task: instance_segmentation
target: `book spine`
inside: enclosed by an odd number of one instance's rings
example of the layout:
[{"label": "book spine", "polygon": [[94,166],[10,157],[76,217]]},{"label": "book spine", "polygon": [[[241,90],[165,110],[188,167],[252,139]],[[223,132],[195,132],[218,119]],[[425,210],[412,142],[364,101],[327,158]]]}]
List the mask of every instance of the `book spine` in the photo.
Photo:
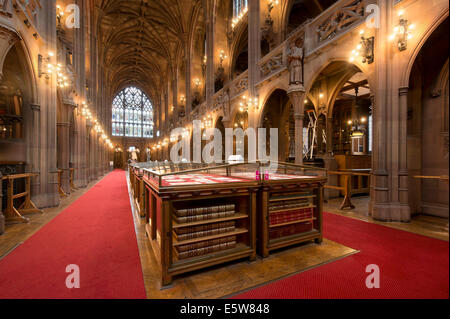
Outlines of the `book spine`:
[{"label": "book spine", "polygon": [[203,248],[196,249],[178,253],[178,259],[183,259],[200,256],[219,251],[228,249],[233,248],[236,246],[236,241],[232,241],[224,244],[221,244],[210,246]]},{"label": "book spine", "polygon": [[226,212],[222,212],[212,213],[197,215],[182,217],[174,216],[177,223],[180,224],[199,221],[228,217],[234,216],[235,212],[233,211],[228,211]]},{"label": "book spine", "polygon": [[174,210],[175,215],[179,217],[186,217],[200,215],[211,214],[230,211],[235,211],[235,205],[233,204],[229,204],[227,205],[222,205],[206,207],[188,208],[186,209]]},{"label": "book spine", "polygon": [[222,234],[235,231],[235,227],[233,224],[233,226],[215,229],[214,229],[203,231],[192,233],[188,233],[181,235],[178,236],[176,240],[181,241],[192,239],[208,236]]},{"label": "book spine", "polygon": [[178,246],[175,246],[179,253],[180,252],[184,252],[197,249],[204,248],[211,246],[219,245],[228,243],[234,241],[236,241],[236,236],[231,236],[227,237],[210,240],[204,241],[196,243]]},{"label": "book spine", "polygon": [[211,224],[201,225],[190,227],[186,227],[178,228],[174,229],[174,230],[177,235],[181,235],[189,233],[193,233],[197,232],[206,231],[222,228],[233,227],[235,226],[235,221],[226,221],[228,222],[213,223]]}]

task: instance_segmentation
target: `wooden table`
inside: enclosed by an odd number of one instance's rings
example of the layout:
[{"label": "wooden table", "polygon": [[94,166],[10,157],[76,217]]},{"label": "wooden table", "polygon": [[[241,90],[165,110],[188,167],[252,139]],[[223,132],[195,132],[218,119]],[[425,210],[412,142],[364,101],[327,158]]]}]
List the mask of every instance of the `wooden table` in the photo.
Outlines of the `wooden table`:
[{"label": "wooden table", "polygon": [[[28,218],[27,218],[22,215],[33,213],[43,213],[43,211],[37,208],[31,200],[31,178],[39,175],[38,174],[30,173],[25,173],[21,174],[8,175],[1,178],[7,181],[7,205],[4,214],[7,221],[13,222],[17,221],[22,222],[29,222]],[[14,194],[14,182],[19,179],[25,179],[25,192]],[[14,208],[14,200],[24,197],[24,201],[19,208]]]}]

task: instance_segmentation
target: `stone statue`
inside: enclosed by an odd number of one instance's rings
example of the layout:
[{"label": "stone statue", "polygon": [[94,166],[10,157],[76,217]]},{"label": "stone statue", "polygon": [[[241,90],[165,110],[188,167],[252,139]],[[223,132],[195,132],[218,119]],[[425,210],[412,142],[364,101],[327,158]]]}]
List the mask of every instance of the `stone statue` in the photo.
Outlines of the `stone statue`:
[{"label": "stone statue", "polygon": [[290,85],[303,85],[303,59],[304,55],[303,48],[303,38],[299,38],[299,39],[291,43],[287,53],[289,67],[290,73]]}]

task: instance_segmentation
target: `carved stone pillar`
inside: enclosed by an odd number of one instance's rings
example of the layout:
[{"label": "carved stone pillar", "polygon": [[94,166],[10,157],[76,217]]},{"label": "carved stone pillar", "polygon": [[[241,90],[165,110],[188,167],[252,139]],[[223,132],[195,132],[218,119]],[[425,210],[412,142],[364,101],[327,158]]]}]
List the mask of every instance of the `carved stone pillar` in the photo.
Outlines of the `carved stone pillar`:
[{"label": "carved stone pillar", "polygon": [[303,130],[304,110],[304,106],[305,90],[297,88],[293,90],[288,90],[288,95],[293,105],[294,110],[295,126],[295,164],[303,164]]},{"label": "carved stone pillar", "polygon": [[248,83],[249,95],[254,98],[256,94],[255,84],[259,81],[259,73],[260,71],[257,63],[261,56],[260,33],[260,1],[254,0],[249,2],[248,13]]},{"label": "carved stone pillar", "polygon": [[[31,121],[31,129],[29,151],[29,165],[33,173],[40,174],[40,138],[40,105],[36,104],[31,104],[30,107],[32,112]],[[40,185],[40,176],[37,176],[31,179],[31,189],[32,201],[34,196],[39,193]]]},{"label": "carved stone pillar", "polygon": [[61,184],[62,189],[66,194],[70,193],[70,168],[69,164],[70,160],[69,135],[70,131],[70,124],[67,122],[58,122],[57,125],[57,150],[58,148],[57,157],[57,163],[58,169],[62,169]]},{"label": "carved stone pillar", "polygon": [[407,125],[408,91],[408,87],[400,87],[399,90],[399,117],[400,121],[399,126],[399,192],[399,199],[401,207],[401,215],[402,220],[409,220],[411,215],[408,196],[408,179],[407,156]]},{"label": "carved stone pillar", "polygon": [[[0,234],[1,236],[4,232],[5,228],[5,218],[3,214],[2,204],[3,198],[2,184],[0,181]],[[1,171],[0,174],[0,180],[1,182],[2,175]]]}]

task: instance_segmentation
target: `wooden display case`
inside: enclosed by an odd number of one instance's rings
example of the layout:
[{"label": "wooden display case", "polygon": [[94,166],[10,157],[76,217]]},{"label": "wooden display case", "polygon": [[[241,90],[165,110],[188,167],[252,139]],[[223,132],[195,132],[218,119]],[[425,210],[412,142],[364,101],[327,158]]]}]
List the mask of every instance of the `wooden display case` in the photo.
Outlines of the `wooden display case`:
[{"label": "wooden display case", "polygon": [[259,254],[266,258],[272,250],[293,245],[304,242],[313,240],[317,243],[321,243],[323,236],[322,229],[323,191],[323,187],[326,182],[327,178],[323,176],[313,175],[304,175],[303,169],[296,168],[296,165],[290,164],[279,164],[278,169],[282,173],[262,174],[263,178],[259,197],[260,211],[258,241]]},{"label": "wooden display case", "polygon": [[[172,281],[172,276],[215,265],[243,258],[256,259],[256,234],[257,230],[256,221],[257,197],[259,184],[257,180],[241,177],[230,176],[230,165],[217,167],[212,172],[207,168],[171,173],[163,173],[159,170],[144,169],[144,181],[146,186],[149,205],[148,222],[146,226],[146,232],[161,268],[162,286],[169,285]],[[179,216],[184,209],[190,216],[184,218]],[[208,219],[202,219],[206,215]]]}]

